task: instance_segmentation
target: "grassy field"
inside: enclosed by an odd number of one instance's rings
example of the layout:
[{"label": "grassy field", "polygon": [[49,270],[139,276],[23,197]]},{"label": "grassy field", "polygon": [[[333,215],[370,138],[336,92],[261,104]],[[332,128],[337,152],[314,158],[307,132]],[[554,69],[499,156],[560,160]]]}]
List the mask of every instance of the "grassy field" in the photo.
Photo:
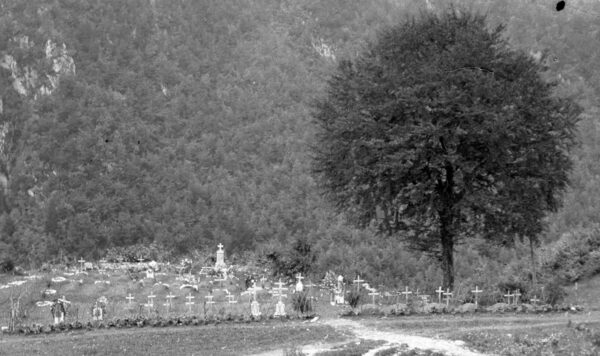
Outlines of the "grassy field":
[{"label": "grassy field", "polygon": [[248,355],[278,348],[293,349],[298,345],[325,340],[332,342],[343,340],[345,336],[330,327],[297,322],[285,323],[254,323],[246,325],[226,325],[195,327],[126,329],[96,330],[89,332],[75,332],[42,336],[38,335],[25,337],[13,336],[0,338],[0,355],[120,355],[124,354],[131,355]]}]

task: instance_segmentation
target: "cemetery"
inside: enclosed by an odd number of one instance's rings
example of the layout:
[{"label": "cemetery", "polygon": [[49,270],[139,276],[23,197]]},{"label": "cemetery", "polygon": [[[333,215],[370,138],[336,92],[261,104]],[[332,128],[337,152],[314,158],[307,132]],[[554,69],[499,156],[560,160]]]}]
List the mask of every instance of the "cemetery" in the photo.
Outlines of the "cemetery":
[{"label": "cemetery", "polygon": [[81,259],[70,269],[35,273],[3,279],[0,288],[0,322],[3,337],[32,337],[36,335],[61,334],[77,331],[94,334],[105,330],[153,328],[200,327],[216,326],[228,327],[256,325],[259,329],[267,325],[279,326],[286,324],[319,323],[344,319],[353,320],[376,320],[383,318],[388,322],[395,320],[414,323],[419,319],[423,325],[429,325],[437,318],[472,318],[470,322],[492,318],[504,319],[508,316],[548,315],[552,318],[567,314],[584,316],[589,310],[567,298],[560,303],[551,303],[547,291],[522,293],[519,289],[490,291],[477,285],[452,291],[440,287],[431,291],[407,287],[396,289],[372,288],[366,279],[358,275],[353,278],[330,275],[321,279],[295,274],[295,280],[254,275],[247,275],[247,268],[227,265],[222,247],[219,243],[215,265],[192,268],[183,261],[178,265],[149,262],[122,266],[101,261],[90,263]]}]

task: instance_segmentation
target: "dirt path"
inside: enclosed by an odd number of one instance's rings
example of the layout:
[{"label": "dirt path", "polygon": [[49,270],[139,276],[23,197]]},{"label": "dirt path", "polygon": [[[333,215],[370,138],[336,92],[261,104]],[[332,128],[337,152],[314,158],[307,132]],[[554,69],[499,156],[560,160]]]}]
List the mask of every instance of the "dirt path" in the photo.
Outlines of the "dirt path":
[{"label": "dirt path", "polygon": [[[365,355],[374,355],[379,351],[399,346],[403,346],[409,349],[416,349],[437,351],[449,356],[485,356],[485,354],[468,350],[461,341],[455,341],[445,340],[428,337],[403,334],[396,332],[378,330],[373,327],[364,325],[362,322],[346,319],[339,318],[337,319],[327,319],[317,322],[321,324],[332,326],[337,330],[349,336],[348,340],[342,342],[332,343],[322,342],[315,344],[303,345],[301,349],[302,353],[311,356],[321,352],[329,351],[338,346],[362,340],[383,341],[386,343],[368,351]],[[279,356],[284,355],[285,351],[280,349],[258,354],[254,356]]]}]

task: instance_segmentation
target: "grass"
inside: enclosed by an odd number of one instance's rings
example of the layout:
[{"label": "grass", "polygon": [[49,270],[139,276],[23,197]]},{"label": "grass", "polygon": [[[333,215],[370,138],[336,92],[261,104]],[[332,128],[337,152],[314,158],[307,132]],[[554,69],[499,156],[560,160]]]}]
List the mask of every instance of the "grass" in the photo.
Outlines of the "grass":
[{"label": "grass", "polygon": [[55,334],[48,336],[8,337],[0,339],[0,355],[116,355],[120,354],[135,355],[227,355],[244,355],[262,352],[277,348],[292,348],[296,345],[319,341],[326,337],[328,341],[341,340],[345,338],[331,327],[320,325],[313,325],[296,322],[286,322],[288,323],[234,324],[214,326],[165,328],[158,329],[154,328],[109,330],[97,330],[90,332],[75,332],[64,334]]}]

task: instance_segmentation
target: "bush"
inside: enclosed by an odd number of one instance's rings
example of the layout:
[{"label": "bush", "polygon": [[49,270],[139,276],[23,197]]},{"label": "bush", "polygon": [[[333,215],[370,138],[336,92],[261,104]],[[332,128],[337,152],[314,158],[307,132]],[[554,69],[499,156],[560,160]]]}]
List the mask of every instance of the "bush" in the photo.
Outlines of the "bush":
[{"label": "bush", "polygon": [[361,296],[360,292],[355,290],[351,290],[347,298],[348,303],[352,308],[356,308],[359,304],[361,300]]},{"label": "bush", "polygon": [[544,300],[549,304],[554,305],[561,303],[567,295],[566,291],[564,289],[561,285],[559,278],[555,278],[549,282],[544,285],[544,289],[547,291],[547,295]]},{"label": "bush", "polygon": [[293,310],[300,313],[304,314],[311,313],[312,311],[312,305],[310,299],[310,297],[307,292],[302,292],[300,293],[296,293],[292,295],[292,302]]}]

